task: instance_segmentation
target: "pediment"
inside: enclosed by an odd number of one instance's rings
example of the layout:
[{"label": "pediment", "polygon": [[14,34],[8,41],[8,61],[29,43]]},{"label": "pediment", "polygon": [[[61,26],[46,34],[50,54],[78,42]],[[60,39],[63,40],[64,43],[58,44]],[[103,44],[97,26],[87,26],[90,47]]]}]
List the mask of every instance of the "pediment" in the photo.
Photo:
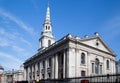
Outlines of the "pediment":
[{"label": "pediment", "polygon": [[81,42],[92,47],[97,48],[95,49],[100,49],[101,50],[115,55],[111,49],[109,48],[107,44],[105,44],[105,42],[99,37],[95,37],[91,38],[87,38],[82,40]]}]

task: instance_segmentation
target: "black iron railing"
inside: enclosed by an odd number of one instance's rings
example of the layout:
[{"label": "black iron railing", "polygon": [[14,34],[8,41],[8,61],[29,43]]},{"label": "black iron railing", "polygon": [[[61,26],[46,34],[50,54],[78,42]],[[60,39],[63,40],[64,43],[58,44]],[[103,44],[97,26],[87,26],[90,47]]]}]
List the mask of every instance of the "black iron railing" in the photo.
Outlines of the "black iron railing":
[{"label": "black iron railing", "polygon": [[22,82],[24,81],[20,82],[15,82],[17,83],[120,83],[120,74],[109,74],[105,75],[100,75],[92,76],[78,77],[71,78],[59,79],[42,79],[38,82],[36,82],[34,79],[34,82],[28,82],[26,81]]},{"label": "black iron railing", "polygon": [[72,78],[58,79],[44,79],[40,80],[40,83],[120,83],[120,74],[108,74],[106,75],[102,75],[92,76],[78,77]]}]

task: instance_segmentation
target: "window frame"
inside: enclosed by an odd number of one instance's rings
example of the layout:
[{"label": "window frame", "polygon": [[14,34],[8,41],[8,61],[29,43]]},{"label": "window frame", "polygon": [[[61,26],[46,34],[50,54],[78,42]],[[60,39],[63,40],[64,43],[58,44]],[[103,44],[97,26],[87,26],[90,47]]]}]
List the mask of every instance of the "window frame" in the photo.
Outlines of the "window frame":
[{"label": "window frame", "polygon": [[95,74],[99,74],[99,67],[100,63],[98,58],[96,58],[95,61]]},{"label": "window frame", "polygon": [[81,64],[85,64],[85,53],[82,52],[81,55]]},{"label": "window frame", "polygon": [[95,65],[96,64],[92,63],[92,73],[96,72],[95,71]]},{"label": "window frame", "polygon": [[106,60],[106,68],[109,69],[110,69],[110,61],[108,60]]},{"label": "window frame", "polygon": [[52,45],[51,44],[51,40],[48,40],[48,46]]},{"label": "window frame", "polygon": [[81,77],[87,76],[86,75],[86,71],[85,70],[81,70]]},{"label": "window frame", "polygon": [[102,67],[104,66],[100,65],[100,74],[102,74],[103,70],[102,72]]}]

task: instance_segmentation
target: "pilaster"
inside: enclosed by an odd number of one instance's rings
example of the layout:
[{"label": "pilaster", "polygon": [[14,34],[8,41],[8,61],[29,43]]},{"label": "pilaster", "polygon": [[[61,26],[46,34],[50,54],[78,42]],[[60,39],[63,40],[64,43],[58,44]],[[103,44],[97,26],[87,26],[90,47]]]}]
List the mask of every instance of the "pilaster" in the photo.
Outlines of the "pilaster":
[{"label": "pilaster", "polygon": [[51,74],[51,78],[54,79],[54,75],[55,71],[54,72],[55,66],[55,58],[54,60],[55,57],[53,55],[52,60],[52,65],[51,72],[52,70]]}]

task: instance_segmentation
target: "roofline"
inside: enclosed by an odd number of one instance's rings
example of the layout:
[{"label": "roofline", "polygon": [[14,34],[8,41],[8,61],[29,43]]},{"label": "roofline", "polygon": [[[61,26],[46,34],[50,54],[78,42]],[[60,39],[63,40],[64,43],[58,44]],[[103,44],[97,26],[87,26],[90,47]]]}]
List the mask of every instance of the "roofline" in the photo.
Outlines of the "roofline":
[{"label": "roofline", "polygon": [[[33,59],[34,58],[36,57],[39,56],[38,54],[40,53],[43,53],[46,52],[48,50],[52,49],[53,47],[55,47],[55,46],[68,39],[75,42],[79,42],[81,44],[91,48],[90,48],[97,49],[97,50],[112,55],[112,56],[116,56],[113,51],[111,51],[104,42],[99,36],[90,37],[90,38],[84,38],[84,39],[82,39],[80,38],[78,39],[78,37],[71,34],[67,34],[66,36],[63,37],[48,47],[45,48],[46,49],[40,50],[40,51],[28,59],[23,64],[25,64],[27,62]],[[94,38],[99,38],[106,47],[108,48],[112,53],[109,53],[109,52],[105,52],[105,51],[96,48],[91,46],[83,43],[81,42],[80,41],[86,41],[92,38],[94,39]],[[76,41],[79,40],[79,41]],[[75,39],[75,40],[74,40]],[[113,54],[112,54],[113,53]]]}]

